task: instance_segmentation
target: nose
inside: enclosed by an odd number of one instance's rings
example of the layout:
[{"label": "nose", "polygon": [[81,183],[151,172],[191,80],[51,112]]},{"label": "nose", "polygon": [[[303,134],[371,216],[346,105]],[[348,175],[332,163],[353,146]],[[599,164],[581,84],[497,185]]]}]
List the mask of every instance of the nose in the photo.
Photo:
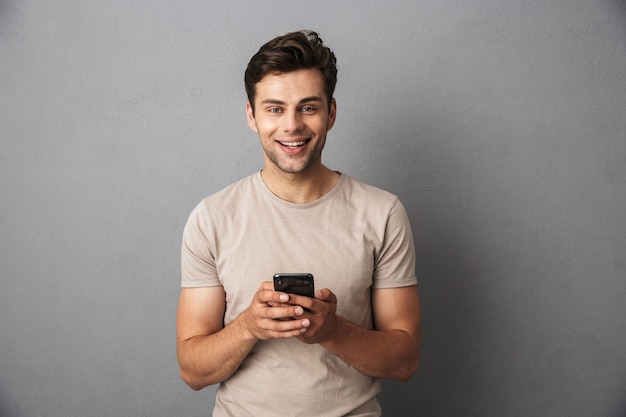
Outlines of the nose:
[{"label": "nose", "polygon": [[284,113],[283,122],[283,132],[296,132],[302,130],[303,126],[303,122],[302,115],[299,111],[295,110],[296,111],[288,111]]}]

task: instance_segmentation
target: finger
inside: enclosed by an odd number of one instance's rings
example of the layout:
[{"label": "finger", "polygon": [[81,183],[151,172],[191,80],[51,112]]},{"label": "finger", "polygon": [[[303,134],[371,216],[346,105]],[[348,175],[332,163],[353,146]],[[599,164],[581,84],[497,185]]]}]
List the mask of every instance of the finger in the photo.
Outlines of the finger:
[{"label": "finger", "polygon": [[257,296],[260,302],[269,303],[286,303],[289,299],[289,295],[285,293],[276,292],[272,289],[269,290],[261,288],[257,293]]},{"label": "finger", "polygon": [[328,302],[334,303],[336,304],[337,303],[337,299],[335,294],[327,288],[323,288],[315,291],[315,298],[318,299]]},{"label": "finger", "polygon": [[288,303],[294,305],[298,305],[303,307],[306,309],[310,309],[314,303],[314,299],[310,297],[294,294],[289,294],[289,299]]},{"label": "finger", "polygon": [[269,281],[265,281],[261,283],[260,290],[270,291],[274,291],[274,287],[273,282]]},{"label": "finger", "polygon": [[264,313],[264,317],[275,320],[277,319],[294,318],[298,317],[304,314],[304,309],[300,306],[286,305],[288,306],[280,307],[276,306],[265,309]]},{"label": "finger", "polygon": [[306,329],[310,326],[310,322],[307,318],[302,320],[296,320],[280,321],[272,320],[266,323],[266,332],[270,337],[277,338],[288,338],[301,336]]}]

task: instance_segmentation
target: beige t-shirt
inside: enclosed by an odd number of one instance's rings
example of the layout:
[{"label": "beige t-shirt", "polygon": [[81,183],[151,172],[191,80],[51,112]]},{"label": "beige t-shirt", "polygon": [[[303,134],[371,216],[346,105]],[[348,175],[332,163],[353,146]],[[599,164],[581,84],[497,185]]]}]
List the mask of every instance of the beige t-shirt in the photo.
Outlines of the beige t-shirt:
[{"label": "beige t-shirt", "polygon": [[[373,325],[370,298],[371,289],[416,285],[414,245],[410,226],[404,207],[394,195],[342,174],[334,189],[317,201],[307,204],[293,204],[277,198],[263,183],[260,173],[256,173],[203,200],[191,213],[183,234],[182,257],[182,287],[223,286],[226,294],[226,309],[224,321],[226,326],[248,307],[261,282],[270,281],[275,273],[285,272],[313,273],[316,289],[327,287],[337,295],[337,313],[353,323],[371,329]],[[380,408],[375,397],[380,389],[380,381],[362,373],[318,345],[307,345],[295,339],[260,341],[234,374],[218,388],[214,416],[255,417],[283,415],[295,416],[380,416]]]}]

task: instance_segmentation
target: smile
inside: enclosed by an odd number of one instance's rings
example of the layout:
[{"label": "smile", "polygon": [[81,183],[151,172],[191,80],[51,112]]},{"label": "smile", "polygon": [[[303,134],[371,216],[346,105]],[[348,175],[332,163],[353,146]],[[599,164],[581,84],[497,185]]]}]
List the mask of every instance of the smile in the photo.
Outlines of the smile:
[{"label": "smile", "polygon": [[304,141],[286,142],[278,141],[282,146],[294,148],[302,146],[308,142],[308,140],[302,140]]}]

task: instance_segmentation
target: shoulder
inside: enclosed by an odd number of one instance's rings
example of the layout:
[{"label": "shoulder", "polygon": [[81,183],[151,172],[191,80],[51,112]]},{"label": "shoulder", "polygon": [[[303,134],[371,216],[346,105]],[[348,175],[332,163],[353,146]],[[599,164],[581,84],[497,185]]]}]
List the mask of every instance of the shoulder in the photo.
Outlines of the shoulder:
[{"label": "shoulder", "polygon": [[231,184],[220,190],[202,199],[197,208],[198,209],[220,208],[222,210],[235,206],[243,199],[248,198],[258,190],[257,177],[258,174],[253,174],[251,175]]},{"label": "shoulder", "polygon": [[232,216],[236,211],[246,206],[250,206],[255,194],[258,194],[257,174],[252,174],[202,199],[194,208],[189,216],[189,221],[195,222],[201,224],[207,222],[220,222],[224,220],[224,217]]},{"label": "shoulder", "polygon": [[350,200],[360,202],[367,202],[369,207],[371,205],[389,209],[396,205],[401,204],[397,196],[383,189],[363,182],[345,174],[342,174],[343,180],[342,190],[345,196]]}]

